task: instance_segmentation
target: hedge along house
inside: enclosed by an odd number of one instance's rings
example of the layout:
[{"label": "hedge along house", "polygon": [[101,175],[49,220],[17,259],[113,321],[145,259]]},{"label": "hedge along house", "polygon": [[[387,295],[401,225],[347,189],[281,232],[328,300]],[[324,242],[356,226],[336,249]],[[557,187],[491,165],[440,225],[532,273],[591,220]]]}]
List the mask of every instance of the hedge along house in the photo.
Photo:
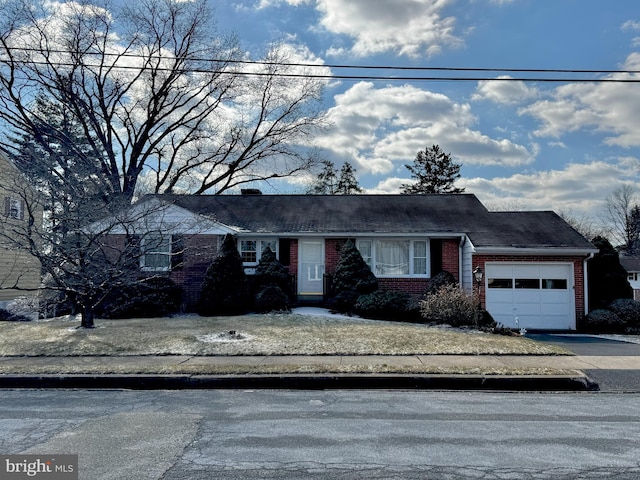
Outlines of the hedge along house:
[{"label": "hedge along house", "polygon": [[[155,195],[144,197],[134,208],[152,202],[164,205],[163,210],[151,209],[157,218],[138,226],[152,242],[141,241],[144,251],[140,261],[140,269],[147,274],[169,275],[185,291],[185,310],[194,310],[206,269],[214,257],[223,236],[228,233],[234,235],[247,274],[252,275],[267,245],[295,278],[295,293],[300,301],[321,301],[327,293],[343,245],[350,238],[379,280],[380,288],[403,291],[422,296],[431,277],[441,271],[450,271],[467,291],[477,290],[482,303],[498,322],[513,328],[570,330],[576,328],[576,320],[586,312],[586,262],[597,250],[554,212],[489,212],[472,194],[318,196],[314,195],[252,195],[208,196]],[[481,283],[475,284],[474,270],[483,272]]]}]

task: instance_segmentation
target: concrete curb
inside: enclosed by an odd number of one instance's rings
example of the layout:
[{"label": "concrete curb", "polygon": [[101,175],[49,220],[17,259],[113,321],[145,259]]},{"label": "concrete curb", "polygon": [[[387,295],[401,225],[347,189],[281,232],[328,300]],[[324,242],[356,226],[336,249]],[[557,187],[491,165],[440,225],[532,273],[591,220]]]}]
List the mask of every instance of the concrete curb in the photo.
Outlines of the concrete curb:
[{"label": "concrete curb", "polygon": [[526,375],[522,376],[494,375],[454,375],[368,374],[242,375],[120,375],[94,375],[80,374],[58,375],[20,375],[2,374],[0,378],[0,388],[36,388],[91,389],[171,390],[182,389],[287,389],[314,390],[337,389],[466,390],[515,391],[596,391],[600,388],[586,376],[578,375]]}]

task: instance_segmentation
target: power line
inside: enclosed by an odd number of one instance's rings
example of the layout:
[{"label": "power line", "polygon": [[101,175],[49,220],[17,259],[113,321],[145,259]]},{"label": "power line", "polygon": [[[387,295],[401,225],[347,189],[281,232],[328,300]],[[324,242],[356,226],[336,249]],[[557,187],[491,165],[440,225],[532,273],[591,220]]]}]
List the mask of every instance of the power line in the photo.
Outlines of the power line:
[{"label": "power line", "polygon": [[[547,68],[508,68],[486,67],[441,67],[419,66],[384,65],[325,64],[302,62],[287,62],[256,60],[249,60],[190,57],[188,61],[218,63],[276,66],[322,68],[345,69],[416,71],[450,71],[473,72],[497,72],[520,73],[566,73],[589,74],[640,74],[640,70],[630,69],[621,70],[597,69],[569,69]],[[135,58],[145,60],[156,58],[160,59],[168,57],[145,56],[134,53],[84,52],[50,49],[44,53],[51,53],[77,55],[85,54],[90,55],[99,55],[107,57]],[[43,52],[42,49],[23,47],[17,47],[11,50],[20,51]]]},{"label": "power line", "polygon": [[[307,72],[301,73],[244,71],[240,70],[228,71],[220,70],[220,75],[235,75],[261,77],[266,76],[297,79],[339,80],[352,81],[403,81],[432,82],[440,81],[447,82],[470,82],[491,81],[506,82],[585,83],[640,83],[640,77],[628,78],[605,78],[522,76],[515,77],[507,76],[498,77],[484,76],[462,76],[442,75],[434,76],[372,75],[368,74],[358,75],[311,73]],[[544,69],[498,68],[450,67],[381,66],[365,65],[313,64],[307,63],[217,59],[189,58],[190,61],[218,64],[226,64],[267,66],[277,66],[293,68],[318,68],[379,70],[430,72],[490,72],[544,74],[622,74],[627,75],[640,74],[640,70],[604,70],[582,69]],[[148,70],[171,72],[181,70],[185,73],[216,73],[216,69],[192,67],[179,69],[168,67],[141,65],[143,66],[124,65],[84,64],[30,60],[28,63],[35,65],[65,67],[102,68],[106,67],[121,70],[143,71]],[[120,58],[134,58],[142,60],[161,60],[167,57],[146,57],[139,54],[104,52],[96,55]],[[46,53],[71,54],[75,52],[58,50],[50,50]],[[42,50],[33,48],[20,48],[13,50],[24,51],[42,52]]]}]

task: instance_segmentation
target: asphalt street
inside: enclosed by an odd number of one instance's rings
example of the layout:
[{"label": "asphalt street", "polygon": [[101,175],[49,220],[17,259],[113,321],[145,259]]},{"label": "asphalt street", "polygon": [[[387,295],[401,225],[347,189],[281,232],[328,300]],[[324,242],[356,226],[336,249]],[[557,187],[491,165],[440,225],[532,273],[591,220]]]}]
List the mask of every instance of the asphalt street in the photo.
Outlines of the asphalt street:
[{"label": "asphalt street", "polygon": [[[633,343],[595,336],[572,334],[526,334],[529,339],[556,344],[578,355],[585,356],[640,356],[640,344]],[[606,392],[640,392],[640,370],[602,370],[584,370],[587,375],[598,384],[601,391]]]},{"label": "asphalt street", "polygon": [[430,479],[536,479],[605,479],[628,480],[640,478],[640,394],[574,393],[557,394],[466,392],[372,391],[251,391],[207,390],[203,391],[49,390],[0,390],[0,451],[6,454],[79,454],[80,479],[104,480],[307,479]]}]

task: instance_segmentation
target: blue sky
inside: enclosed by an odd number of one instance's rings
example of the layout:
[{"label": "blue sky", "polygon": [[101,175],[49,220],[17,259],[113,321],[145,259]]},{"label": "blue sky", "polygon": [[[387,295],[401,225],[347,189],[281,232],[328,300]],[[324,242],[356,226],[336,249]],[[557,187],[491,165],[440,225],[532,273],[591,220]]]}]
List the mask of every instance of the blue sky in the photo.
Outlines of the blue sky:
[{"label": "blue sky", "polygon": [[[356,168],[359,182],[370,193],[399,193],[399,185],[409,179],[405,164],[413,161],[418,150],[437,143],[462,165],[460,185],[493,208],[554,209],[599,217],[607,194],[624,182],[640,188],[640,83],[454,82],[364,81],[333,82],[325,91],[324,104],[333,126],[315,140],[337,167],[347,160]],[[640,11],[637,0],[410,0],[232,0],[214,3],[219,29],[237,31],[245,50],[260,51],[268,42],[281,41],[293,45],[299,59],[330,64],[535,69],[638,70],[629,74],[560,74],[565,78],[640,78]],[[502,75],[532,77],[531,73],[473,72],[469,75],[493,78]],[[272,193],[301,191],[300,184],[276,185]],[[399,72],[375,71],[373,75],[387,75]]]}]

